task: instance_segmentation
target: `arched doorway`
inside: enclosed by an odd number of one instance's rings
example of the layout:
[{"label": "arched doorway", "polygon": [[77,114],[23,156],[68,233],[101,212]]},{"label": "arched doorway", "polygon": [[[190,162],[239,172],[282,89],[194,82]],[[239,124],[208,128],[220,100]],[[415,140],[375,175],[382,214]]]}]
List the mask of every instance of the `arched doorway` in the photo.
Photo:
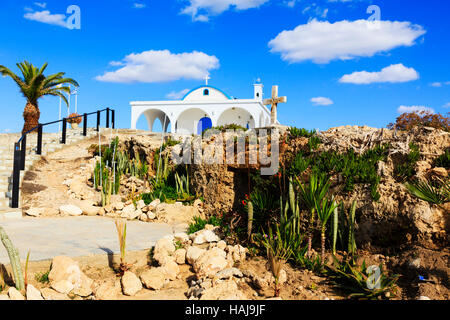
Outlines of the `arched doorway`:
[{"label": "arched doorway", "polygon": [[236,124],[248,129],[255,128],[255,120],[253,116],[246,110],[242,108],[234,107],[224,111],[219,117],[217,122],[217,126],[223,126],[231,124]]},{"label": "arched doorway", "polygon": [[136,127],[139,129],[145,130],[144,123],[141,119],[141,116],[144,115],[146,120],[149,131],[154,132],[168,132],[170,123],[170,119],[163,111],[156,109],[147,110],[140,115],[136,123]]},{"label": "arched doorway", "polygon": [[212,123],[209,123],[207,119],[211,122],[211,118],[208,113],[203,110],[199,108],[192,108],[184,110],[177,118],[176,125],[176,132],[180,134],[202,134],[202,128],[207,128],[208,124],[212,127]]},{"label": "arched doorway", "polygon": [[197,134],[201,134],[207,129],[211,128],[212,126],[212,120],[208,117],[204,117],[199,120],[197,128]]}]

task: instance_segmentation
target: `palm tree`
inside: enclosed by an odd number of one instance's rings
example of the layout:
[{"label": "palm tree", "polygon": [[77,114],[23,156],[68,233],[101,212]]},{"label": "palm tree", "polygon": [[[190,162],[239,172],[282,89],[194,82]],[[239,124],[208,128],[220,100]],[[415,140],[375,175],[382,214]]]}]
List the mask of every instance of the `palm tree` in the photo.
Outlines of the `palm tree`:
[{"label": "palm tree", "polygon": [[27,100],[23,115],[24,119],[24,124],[22,133],[26,133],[39,125],[40,111],[38,105],[38,99],[46,95],[57,96],[61,97],[64,102],[68,105],[67,99],[63,93],[70,93],[70,86],[61,86],[64,84],[71,84],[77,87],[79,86],[77,82],[70,78],[64,78],[65,73],[61,72],[48,76],[43,74],[48,64],[47,62],[39,69],[37,68],[27,61],[16,64],[22,73],[22,77],[18,76],[5,66],[0,65],[0,74],[4,76],[9,76],[15,81],[23,95]]}]

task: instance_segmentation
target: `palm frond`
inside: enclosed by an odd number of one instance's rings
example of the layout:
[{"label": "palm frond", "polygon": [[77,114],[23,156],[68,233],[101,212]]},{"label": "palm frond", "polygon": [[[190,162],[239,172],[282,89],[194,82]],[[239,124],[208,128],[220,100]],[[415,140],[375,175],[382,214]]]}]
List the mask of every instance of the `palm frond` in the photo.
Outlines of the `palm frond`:
[{"label": "palm frond", "polygon": [[450,185],[450,180],[446,181],[440,185],[436,186],[431,183],[427,181],[420,181],[416,180],[405,184],[405,186],[412,195],[422,200],[435,204],[442,204],[450,201],[450,191],[449,193]]}]

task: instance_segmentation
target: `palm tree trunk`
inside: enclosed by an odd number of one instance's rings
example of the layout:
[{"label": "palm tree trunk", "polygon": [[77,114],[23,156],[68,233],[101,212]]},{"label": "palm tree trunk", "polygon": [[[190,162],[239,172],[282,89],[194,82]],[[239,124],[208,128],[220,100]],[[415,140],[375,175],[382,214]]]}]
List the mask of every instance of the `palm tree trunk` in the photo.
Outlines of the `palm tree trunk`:
[{"label": "palm tree trunk", "polygon": [[28,101],[24,110],[23,116],[24,120],[24,124],[23,128],[22,133],[23,134],[38,126],[39,123],[40,113],[37,103],[32,103]]}]

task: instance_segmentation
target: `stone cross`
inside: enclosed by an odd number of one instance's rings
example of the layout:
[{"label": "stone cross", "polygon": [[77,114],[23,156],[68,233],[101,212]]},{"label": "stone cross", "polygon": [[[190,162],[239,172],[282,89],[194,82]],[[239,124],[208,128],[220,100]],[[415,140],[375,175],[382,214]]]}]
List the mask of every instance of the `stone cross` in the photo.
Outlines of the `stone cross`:
[{"label": "stone cross", "polygon": [[286,103],[287,101],[287,97],[278,97],[278,86],[273,86],[272,89],[272,98],[270,99],[265,99],[263,102],[264,105],[271,105],[271,125],[275,125],[277,121],[277,107],[278,103]]}]

